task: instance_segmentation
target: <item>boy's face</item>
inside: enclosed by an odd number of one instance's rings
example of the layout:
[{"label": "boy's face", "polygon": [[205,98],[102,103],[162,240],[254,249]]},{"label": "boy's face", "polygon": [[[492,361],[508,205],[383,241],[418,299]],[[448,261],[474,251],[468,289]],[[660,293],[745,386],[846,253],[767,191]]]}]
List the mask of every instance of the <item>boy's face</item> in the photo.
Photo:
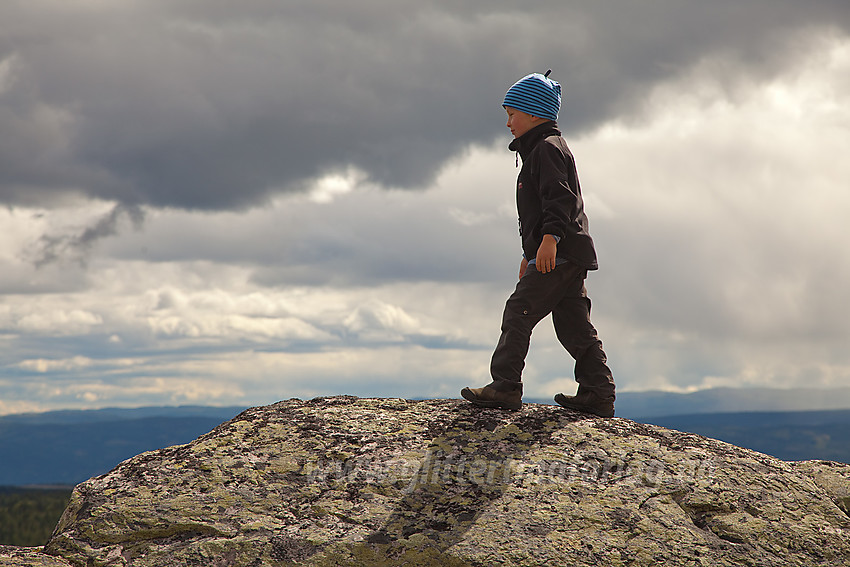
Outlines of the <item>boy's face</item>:
[{"label": "boy's face", "polygon": [[511,107],[505,107],[508,117],[506,126],[508,127],[515,138],[519,138],[528,131],[538,125],[548,120],[543,118],[537,117]]}]

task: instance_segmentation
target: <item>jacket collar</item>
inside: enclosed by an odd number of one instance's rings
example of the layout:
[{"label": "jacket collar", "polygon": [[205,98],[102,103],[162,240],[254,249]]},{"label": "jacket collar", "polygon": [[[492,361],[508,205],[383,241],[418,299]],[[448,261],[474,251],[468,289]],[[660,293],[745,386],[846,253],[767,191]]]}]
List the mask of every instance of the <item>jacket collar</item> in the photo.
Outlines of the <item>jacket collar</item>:
[{"label": "jacket collar", "polygon": [[544,138],[551,135],[560,135],[561,133],[555,121],[547,121],[531,129],[518,138],[515,138],[508,146],[511,151],[518,152],[524,160],[533,148]]}]

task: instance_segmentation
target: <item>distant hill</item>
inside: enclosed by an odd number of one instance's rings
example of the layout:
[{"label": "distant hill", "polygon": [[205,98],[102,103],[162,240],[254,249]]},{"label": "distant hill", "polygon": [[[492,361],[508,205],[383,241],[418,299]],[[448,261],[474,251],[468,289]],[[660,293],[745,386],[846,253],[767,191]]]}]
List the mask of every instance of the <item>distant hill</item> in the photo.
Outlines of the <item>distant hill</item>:
[{"label": "distant hill", "polygon": [[0,416],[0,486],[51,485],[74,485],[93,476],[106,473],[122,461],[143,452],[189,442],[235,416],[245,408],[195,407],[165,407],[161,408],[113,409],[82,411],[76,410]]},{"label": "distant hill", "polygon": [[818,389],[724,388],[714,388],[685,394],[659,391],[633,392],[618,392],[616,406],[618,416],[640,420],[644,418],[659,416],[703,414],[707,413],[808,411],[850,409],[850,388]]},{"label": "distant hill", "polygon": [[727,442],[774,456],[784,460],[799,460],[820,459],[850,463],[850,410],[825,410],[800,412],[760,412],[690,415],[647,418],[645,422],[677,430],[695,433]]}]

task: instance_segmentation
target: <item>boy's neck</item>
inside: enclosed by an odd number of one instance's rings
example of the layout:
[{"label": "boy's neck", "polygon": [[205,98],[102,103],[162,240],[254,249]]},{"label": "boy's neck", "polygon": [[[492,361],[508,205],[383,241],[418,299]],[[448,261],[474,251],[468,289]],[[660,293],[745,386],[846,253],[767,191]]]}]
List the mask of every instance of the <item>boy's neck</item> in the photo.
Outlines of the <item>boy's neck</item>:
[{"label": "boy's neck", "polygon": [[558,127],[555,121],[547,119],[546,121],[539,124],[513,140],[509,145],[509,149],[513,151],[517,151],[522,154],[523,150],[528,149],[528,145],[530,141],[537,136],[539,132]]}]

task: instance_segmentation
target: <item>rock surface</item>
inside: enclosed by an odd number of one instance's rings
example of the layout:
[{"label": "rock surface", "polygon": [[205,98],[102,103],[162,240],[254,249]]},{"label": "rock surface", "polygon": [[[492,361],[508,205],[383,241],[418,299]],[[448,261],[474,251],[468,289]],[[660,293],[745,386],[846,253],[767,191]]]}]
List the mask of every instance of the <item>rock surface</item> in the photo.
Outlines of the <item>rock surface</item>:
[{"label": "rock surface", "polygon": [[60,557],[55,557],[44,553],[41,547],[24,548],[18,547],[0,545],[0,566],[7,567],[72,567],[71,563]]},{"label": "rock surface", "polygon": [[616,418],[603,420],[553,406],[528,404],[519,412],[481,409],[456,400],[417,401],[337,397],[287,401],[248,410],[189,444],[142,454],[79,486],[44,552],[56,558],[54,565],[101,566],[278,566],[441,565],[445,566],[620,565],[711,566],[850,565],[850,465],[825,462],[788,463],[715,440]]}]

